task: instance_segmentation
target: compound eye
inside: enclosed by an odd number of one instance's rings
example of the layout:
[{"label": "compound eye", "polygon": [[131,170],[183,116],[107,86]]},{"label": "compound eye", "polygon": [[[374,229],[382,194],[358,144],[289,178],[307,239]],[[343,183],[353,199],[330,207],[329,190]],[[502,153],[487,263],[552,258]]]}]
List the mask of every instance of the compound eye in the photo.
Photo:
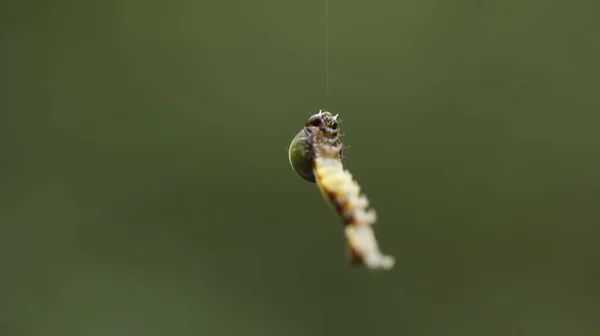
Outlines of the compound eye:
[{"label": "compound eye", "polygon": [[318,115],[312,115],[308,120],[306,124],[306,126],[317,126],[321,125],[322,121],[321,117]]},{"label": "compound eye", "polygon": [[331,128],[335,130],[336,129],[338,128],[338,122],[334,120],[331,125]]}]

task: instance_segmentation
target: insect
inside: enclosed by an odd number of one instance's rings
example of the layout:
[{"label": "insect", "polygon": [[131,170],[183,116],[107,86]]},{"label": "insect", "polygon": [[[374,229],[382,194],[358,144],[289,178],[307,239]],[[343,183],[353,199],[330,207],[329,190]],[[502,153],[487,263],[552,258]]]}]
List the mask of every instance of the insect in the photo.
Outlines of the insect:
[{"label": "insect", "polygon": [[338,137],[339,133],[337,115],[333,115],[327,111],[321,110],[316,114],[311,116],[306,123],[304,128],[293,138],[289,150],[289,159],[293,169],[299,176],[306,180],[317,184],[325,200],[329,202],[344,225],[345,236],[350,262],[355,265],[373,269],[389,269],[393,267],[395,261],[394,257],[382,254],[378,246],[372,227],[376,220],[376,214],[374,210],[369,208],[369,202],[366,196],[360,192],[360,187],[348,170],[344,169],[342,162],[343,151],[342,144]]}]

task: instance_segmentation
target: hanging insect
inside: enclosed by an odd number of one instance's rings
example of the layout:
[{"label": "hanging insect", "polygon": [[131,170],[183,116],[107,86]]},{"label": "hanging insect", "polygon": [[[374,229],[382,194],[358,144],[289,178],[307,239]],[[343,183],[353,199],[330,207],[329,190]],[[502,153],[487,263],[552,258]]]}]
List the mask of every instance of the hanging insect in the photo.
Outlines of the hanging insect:
[{"label": "hanging insect", "polygon": [[351,263],[373,269],[389,269],[393,267],[395,261],[394,257],[381,254],[372,227],[376,220],[376,214],[374,210],[368,208],[369,203],[365,195],[360,193],[360,187],[348,170],[344,169],[342,162],[343,147],[338,137],[338,124],[337,115],[333,115],[327,111],[321,110],[316,114],[310,117],[303,128],[292,141],[289,150],[289,159],[293,169],[301,177],[306,180],[317,184],[323,196],[332,206],[344,224],[346,243]]}]

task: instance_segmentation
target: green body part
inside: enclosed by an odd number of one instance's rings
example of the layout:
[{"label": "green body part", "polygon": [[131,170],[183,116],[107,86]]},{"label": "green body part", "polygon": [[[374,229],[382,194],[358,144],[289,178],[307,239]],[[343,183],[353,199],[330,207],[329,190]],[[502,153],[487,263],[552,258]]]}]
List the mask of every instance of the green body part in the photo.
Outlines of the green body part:
[{"label": "green body part", "polygon": [[315,177],[313,173],[313,160],[314,156],[309,132],[305,129],[302,129],[294,138],[291,143],[289,149],[289,160],[294,171],[302,178],[310,182],[316,183]]}]

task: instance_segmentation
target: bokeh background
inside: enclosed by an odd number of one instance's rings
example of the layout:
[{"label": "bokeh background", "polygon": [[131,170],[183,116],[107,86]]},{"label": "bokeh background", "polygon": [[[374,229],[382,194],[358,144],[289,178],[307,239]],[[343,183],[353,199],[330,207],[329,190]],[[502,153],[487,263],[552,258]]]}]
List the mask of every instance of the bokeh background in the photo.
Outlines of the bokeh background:
[{"label": "bokeh background", "polygon": [[[330,98],[325,95],[324,1],[181,1],[25,1],[7,0],[0,7],[0,336],[196,335],[600,335],[599,205],[600,195],[600,4],[597,0],[545,1],[434,0],[380,1],[329,0]],[[341,114],[347,165],[363,187],[380,216],[376,229],[383,251],[397,256],[397,265],[391,272],[370,272],[347,265],[341,225],[314,185],[303,181],[290,170],[286,149],[293,136],[319,107]]]}]

